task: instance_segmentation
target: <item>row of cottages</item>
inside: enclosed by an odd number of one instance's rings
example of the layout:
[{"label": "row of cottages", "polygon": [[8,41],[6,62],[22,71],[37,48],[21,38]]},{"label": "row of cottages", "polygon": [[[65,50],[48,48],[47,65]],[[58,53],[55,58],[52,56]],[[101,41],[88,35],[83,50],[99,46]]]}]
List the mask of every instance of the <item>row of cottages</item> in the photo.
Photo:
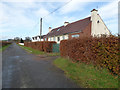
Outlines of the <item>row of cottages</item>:
[{"label": "row of cottages", "polygon": [[60,43],[61,40],[74,38],[75,37],[87,36],[91,36],[91,35],[93,36],[104,34],[110,35],[111,34],[107,27],[103,21],[100,16],[97,12],[99,11],[95,9],[94,8],[91,12],[91,16],[81,20],[75,22],[69,23],[70,22],[65,22],[63,26],[52,29],[51,28],[50,26],[49,29],[49,33],[43,37],[45,41],[57,41],[55,42]]},{"label": "row of cottages", "polygon": [[36,35],[38,36],[32,37],[32,42],[43,41],[44,41],[43,37],[46,35],[42,35],[41,37],[41,41],[40,39],[40,35]]},{"label": "row of cottages", "polygon": [[43,37],[44,41],[57,41],[55,42],[60,43],[61,40],[69,39],[79,37],[85,36],[89,36],[93,35],[91,36],[105,34],[109,35],[111,34],[107,27],[103,21],[100,16],[97,12],[99,11],[95,9],[94,8],[91,12],[91,16],[81,20],[75,22],[69,23],[70,22],[65,22],[63,26],[52,29],[51,28],[50,26],[49,29],[49,33]]}]

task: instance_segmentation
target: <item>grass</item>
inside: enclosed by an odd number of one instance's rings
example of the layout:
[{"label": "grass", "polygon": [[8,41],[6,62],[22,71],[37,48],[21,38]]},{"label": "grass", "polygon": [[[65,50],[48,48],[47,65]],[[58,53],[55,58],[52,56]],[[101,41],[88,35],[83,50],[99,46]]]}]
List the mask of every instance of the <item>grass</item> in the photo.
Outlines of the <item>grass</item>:
[{"label": "grass", "polygon": [[59,53],[47,53],[48,56],[59,56],[61,54]]},{"label": "grass", "polygon": [[10,44],[5,46],[3,46],[0,48],[0,52],[4,51],[8,46],[10,46]]},{"label": "grass", "polygon": [[22,45],[17,44],[29,52],[33,54],[40,55],[55,56],[59,56],[61,54],[57,53],[48,53],[37,50],[34,49],[29,47],[26,47]]},{"label": "grass", "polygon": [[63,58],[57,58],[54,62],[55,65],[59,68],[63,70],[67,76],[73,80],[80,86],[86,88],[118,88],[118,76],[114,76],[109,73],[110,72],[106,70],[108,69],[105,69],[99,70],[92,65],[87,65],[83,63],[75,63],[70,60]]}]

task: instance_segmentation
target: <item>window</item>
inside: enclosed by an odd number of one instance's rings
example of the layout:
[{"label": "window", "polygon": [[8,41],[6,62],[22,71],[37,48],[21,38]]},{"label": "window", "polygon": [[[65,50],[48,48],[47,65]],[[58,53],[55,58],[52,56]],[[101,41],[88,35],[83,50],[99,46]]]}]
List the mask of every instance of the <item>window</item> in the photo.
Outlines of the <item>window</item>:
[{"label": "window", "polygon": [[47,41],[46,37],[44,40]]},{"label": "window", "polygon": [[34,38],[37,40],[37,37]]},{"label": "window", "polygon": [[100,23],[99,19],[97,22],[98,23]]},{"label": "window", "polygon": [[53,38],[54,42],[55,40],[55,35]]},{"label": "window", "polygon": [[60,41],[60,37],[58,37],[58,41]]},{"label": "window", "polygon": [[72,35],[72,38],[77,37],[79,37],[79,34],[75,34],[77,35]]},{"label": "window", "polygon": [[65,37],[63,34],[63,39],[64,41]]},{"label": "window", "polygon": [[56,30],[59,31],[61,29]]},{"label": "window", "polygon": [[52,40],[50,36],[50,42]]}]

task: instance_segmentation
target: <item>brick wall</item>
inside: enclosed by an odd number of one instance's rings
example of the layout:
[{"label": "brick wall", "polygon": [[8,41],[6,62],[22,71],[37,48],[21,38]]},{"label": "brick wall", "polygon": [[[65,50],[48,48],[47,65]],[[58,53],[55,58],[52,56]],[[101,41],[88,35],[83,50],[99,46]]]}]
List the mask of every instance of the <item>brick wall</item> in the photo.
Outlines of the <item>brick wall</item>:
[{"label": "brick wall", "polygon": [[69,39],[73,38],[72,37],[72,35],[73,35],[79,34],[81,38],[82,37],[88,36],[87,37],[91,36],[91,23],[89,23],[89,24],[83,31],[79,33],[75,33],[69,34]]}]

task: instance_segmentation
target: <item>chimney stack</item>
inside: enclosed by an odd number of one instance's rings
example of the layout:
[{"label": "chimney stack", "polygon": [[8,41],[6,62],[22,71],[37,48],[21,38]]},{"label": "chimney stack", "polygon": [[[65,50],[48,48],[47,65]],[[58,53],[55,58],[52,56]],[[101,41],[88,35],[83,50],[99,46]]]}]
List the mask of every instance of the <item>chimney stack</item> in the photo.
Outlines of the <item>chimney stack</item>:
[{"label": "chimney stack", "polygon": [[64,22],[64,26],[68,25],[70,23],[68,22]]},{"label": "chimney stack", "polygon": [[49,28],[49,32],[51,32],[52,28],[50,26]]},{"label": "chimney stack", "polygon": [[97,12],[99,10],[94,9],[92,10],[91,11],[91,12],[96,11]]},{"label": "chimney stack", "polygon": [[91,11],[91,21],[96,18],[98,10],[94,9],[92,10]]}]

